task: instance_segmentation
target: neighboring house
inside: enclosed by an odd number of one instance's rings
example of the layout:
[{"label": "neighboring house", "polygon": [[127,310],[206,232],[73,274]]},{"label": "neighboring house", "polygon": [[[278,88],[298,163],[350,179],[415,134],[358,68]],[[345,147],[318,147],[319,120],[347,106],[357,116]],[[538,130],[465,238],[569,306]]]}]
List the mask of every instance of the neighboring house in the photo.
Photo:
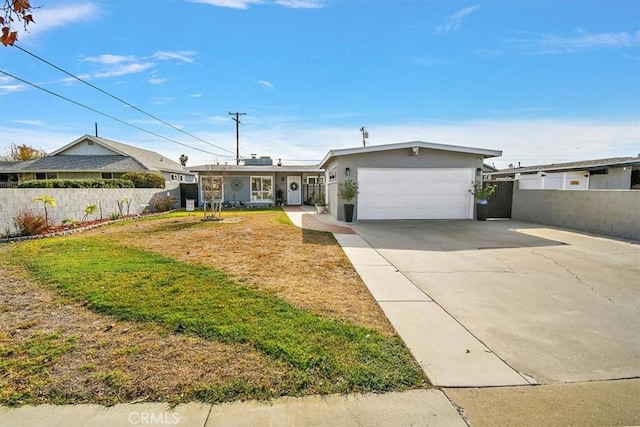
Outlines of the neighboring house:
[{"label": "neighboring house", "polygon": [[11,188],[17,186],[20,177],[19,173],[13,172],[17,164],[22,163],[19,161],[0,161],[0,188]]},{"label": "neighboring house", "polygon": [[493,150],[417,141],[329,151],[320,164],[327,176],[327,190],[330,213],[339,220],[344,220],[343,201],[338,198],[338,185],[350,179],[357,181],[359,188],[359,193],[353,202],[356,211],[355,218],[362,220],[395,219],[472,219],[474,215],[474,197],[470,191],[475,183],[481,181],[485,158],[499,157],[503,153],[498,150]]},{"label": "neighboring house", "polygon": [[208,202],[222,200],[225,206],[266,206],[278,204],[296,205],[311,204],[319,197],[324,199],[324,172],[316,165],[282,166],[280,162],[275,166],[271,157],[259,157],[252,155],[251,159],[244,159],[244,165],[206,165],[190,167],[189,171],[198,173],[199,179],[199,200]]},{"label": "neighboring house", "polygon": [[623,189],[640,188],[640,157],[622,157],[574,162],[511,168],[485,174],[489,180],[518,180],[520,190],[533,189],[561,189],[565,190],[608,189]]},{"label": "neighboring house", "polygon": [[0,183],[19,182],[37,179],[63,179],[118,178],[127,172],[154,172],[162,174],[169,183],[168,187],[175,187],[182,183],[196,183],[196,175],[189,172],[180,164],[157,153],[99,137],[85,135],[44,157],[32,160],[20,162],[0,162]]}]

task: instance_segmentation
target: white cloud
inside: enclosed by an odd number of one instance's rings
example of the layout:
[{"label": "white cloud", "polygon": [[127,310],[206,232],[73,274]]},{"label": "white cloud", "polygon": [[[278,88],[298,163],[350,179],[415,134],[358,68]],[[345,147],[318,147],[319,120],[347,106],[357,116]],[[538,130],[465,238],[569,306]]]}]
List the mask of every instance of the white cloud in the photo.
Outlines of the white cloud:
[{"label": "white cloud", "polygon": [[42,126],[43,124],[44,123],[40,120],[23,120],[15,119],[17,120],[12,120],[10,121],[14,123],[21,124],[31,126]]},{"label": "white cloud", "polygon": [[197,93],[193,93],[195,94],[188,95],[193,98],[197,98],[202,97],[202,94]]},{"label": "white cloud", "polygon": [[134,62],[138,59],[134,56],[127,56],[107,54],[103,54],[95,57],[83,57],[82,59],[87,62],[99,63],[104,65],[108,65],[121,64],[127,62]]},{"label": "white cloud", "polygon": [[196,53],[192,51],[157,51],[152,56],[153,59],[164,60],[173,59],[189,63],[196,63],[193,57]]},{"label": "white cloud", "polygon": [[149,79],[148,78],[147,82],[154,85],[157,85],[165,83],[167,80],[168,79],[153,77]]},{"label": "white cloud", "polygon": [[444,24],[435,27],[434,32],[436,34],[445,34],[458,29],[466,18],[474,12],[480,8],[479,4],[461,9],[450,16],[448,21]]},{"label": "white cloud", "polygon": [[273,84],[268,81],[263,80],[259,80],[258,83],[259,84],[264,87],[271,90],[275,89]]},{"label": "white cloud", "polygon": [[[459,122],[431,122],[396,125],[377,125],[373,122],[366,125],[369,134],[368,145],[376,145],[419,140],[429,142],[502,150],[503,157],[486,160],[500,168],[506,168],[510,163],[530,165],[613,157],[636,156],[640,150],[640,124],[633,121],[614,120],[602,121],[544,119],[485,119]],[[242,155],[246,156],[250,153],[269,155],[276,159],[281,158],[285,164],[317,162],[323,158],[329,149],[361,147],[362,138],[357,126],[335,127],[306,126],[302,124],[283,126],[265,116],[253,121],[247,116],[240,138]],[[216,132],[197,133],[200,137],[215,144],[232,148],[229,144],[235,137],[235,129],[231,125]],[[189,153],[191,165],[202,164],[212,160],[205,155],[195,152]],[[216,122],[229,123],[228,117],[218,117]],[[257,122],[273,124],[258,127]]]},{"label": "white cloud", "polygon": [[172,97],[154,97],[152,100],[152,105],[159,105],[166,104],[171,102],[176,99]]},{"label": "white cloud", "polygon": [[100,78],[117,77],[132,74],[143,72],[153,67],[155,65],[152,63],[131,63],[129,64],[119,64],[106,70],[100,71],[94,74],[94,78]]},{"label": "white cloud", "polygon": [[93,2],[79,4],[54,7],[43,6],[42,8],[35,9],[33,13],[35,24],[28,27],[28,33],[20,30],[19,40],[22,41],[31,37],[40,35],[55,28],[64,26],[84,24],[97,18],[101,15],[101,8]]},{"label": "white cloud", "polygon": [[578,30],[575,35],[568,36],[545,33],[520,32],[520,37],[511,38],[504,41],[523,53],[532,54],[558,54],[590,50],[599,49],[614,49],[632,46],[640,44],[640,31],[629,32],[588,33],[583,30]]},{"label": "white cloud", "polygon": [[278,5],[285,7],[299,9],[297,8],[303,9],[322,8],[326,5],[323,0],[277,0],[274,2]]},{"label": "white cloud", "polygon": [[260,0],[190,0],[190,2],[195,3],[207,4],[209,5],[237,9],[245,9],[249,8],[252,4],[259,4],[263,2]]},{"label": "white cloud", "polygon": [[[420,140],[430,142],[502,150],[503,157],[486,160],[500,168],[506,168],[508,164],[520,162],[523,166],[559,162],[639,155],[640,149],[640,124],[633,120],[612,120],[604,121],[545,119],[484,119],[458,122],[428,122],[391,125],[365,124],[369,133],[368,145],[373,145]],[[281,158],[284,164],[313,163],[322,159],[330,149],[361,147],[361,134],[356,126],[331,127],[299,124],[287,127],[268,117],[251,118],[246,116],[240,138],[242,156],[247,156],[251,153]],[[105,137],[155,151],[173,159],[184,153],[190,157],[190,166],[214,162],[217,157],[163,141],[149,141],[149,135],[106,121],[101,128]],[[76,125],[68,121],[62,130],[50,124],[35,128],[28,126],[3,126],[2,140],[33,145],[33,141],[42,141],[42,148],[51,151],[67,144],[86,132],[82,124]],[[183,123],[187,130],[205,140],[235,152],[235,129],[229,116],[216,116],[197,121],[204,127],[200,129]],[[219,161],[232,159],[233,155],[195,141],[179,137],[178,140],[209,151],[220,153]],[[211,132],[214,123],[220,123],[218,132]],[[266,127],[261,123],[272,123]]]},{"label": "white cloud", "polygon": [[297,9],[312,9],[325,7],[325,0],[189,0],[189,2],[194,3],[206,4],[219,7],[223,7],[237,9],[247,9],[253,5],[267,4],[268,5],[276,5],[288,8]]},{"label": "white cloud", "polygon": [[19,92],[20,91],[27,89],[27,85],[23,84],[2,84],[4,85],[0,85],[0,95]]},{"label": "white cloud", "polygon": [[[101,78],[116,77],[143,72],[152,68],[159,64],[153,60],[159,61],[168,60],[175,60],[190,63],[195,63],[193,57],[196,52],[188,51],[158,51],[150,56],[144,57],[138,57],[130,55],[122,55],[106,54],[90,57],[82,57],[81,60],[88,63],[98,64],[102,68],[91,74],[89,78]],[[167,79],[157,78],[153,73],[151,78],[146,81],[152,84],[159,84],[164,83]]]}]

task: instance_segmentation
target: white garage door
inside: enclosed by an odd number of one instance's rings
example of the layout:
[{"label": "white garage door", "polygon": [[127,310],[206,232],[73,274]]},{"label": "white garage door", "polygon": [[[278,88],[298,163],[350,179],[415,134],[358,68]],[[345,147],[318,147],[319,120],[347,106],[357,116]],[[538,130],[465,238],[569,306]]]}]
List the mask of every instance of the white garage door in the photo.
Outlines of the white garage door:
[{"label": "white garage door", "polygon": [[358,196],[357,219],[363,220],[384,219],[473,219],[473,196],[470,192],[475,178],[475,172],[474,168],[436,169],[420,169],[358,168],[358,175],[359,192]]}]

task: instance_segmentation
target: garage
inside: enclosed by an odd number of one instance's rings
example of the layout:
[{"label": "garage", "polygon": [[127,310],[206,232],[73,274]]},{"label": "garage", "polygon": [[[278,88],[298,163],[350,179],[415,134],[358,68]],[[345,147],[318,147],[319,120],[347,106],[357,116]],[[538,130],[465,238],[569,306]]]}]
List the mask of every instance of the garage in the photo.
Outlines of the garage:
[{"label": "garage", "polygon": [[358,198],[358,218],[362,220],[391,219],[473,219],[473,199],[470,190],[475,179],[475,168],[358,168],[359,193]]},{"label": "garage", "polygon": [[[420,141],[407,142],[331,150],[320,163],[319,167],[325,170],[329,213],[339,221],[413,219],[474,219],[474,197],[470,192],[474,184],[480,181],[485,159],[500,156],[502,151],[488,149]],[[360,189],[355,199],[347,200],[340,198],[340,186],[351,181]],[[346,204],[354,205],[354,217],[345,216]]]}]

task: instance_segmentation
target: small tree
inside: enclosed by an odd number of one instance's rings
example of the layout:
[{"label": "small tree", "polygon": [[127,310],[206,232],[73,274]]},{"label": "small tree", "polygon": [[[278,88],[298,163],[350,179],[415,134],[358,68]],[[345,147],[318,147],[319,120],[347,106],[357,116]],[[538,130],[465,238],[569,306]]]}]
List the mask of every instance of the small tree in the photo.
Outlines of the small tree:
[{"label": "small tree", "polygon": [[[228,166],[217,164],[213,165],[207,166],[207,175],[202,177],[203,198],[204,206],[204,219],[220,219],[223,201],[223,191],[225,178],[228,173]],[[210,218],[207,217],[207,203],[211,203],[211,214]]]},{"label": "small tree", "polygon": [[355,198],[358,193],[358,185],[354,180],[349,179],[344,182],[339,184],[339,190],[338,188],[339,197],[349,203]]},{"label": "small tree", "polygon": [[31,160],[39,158],[46,156],[46,152],[43,150],[39,150],[25,144],[20,145],[16,144],[12,144],[9,148],[8,153],[2,157],[7,160],[12,161],[22,161]]},{"label": "small tree", "polygon": [[49,224],[48,211],[47,206],[56,207],[57,203],[54,197],[52,196],[47,195],[43,195],[33,199],[34,203],[36,201],[43,202],[46,222]]},{"label": "small tree", "polygon": [[496,189],[496,185],[490,184],[488,183],[483,185],[483,183],[476,183],[471,191],[475,198],[479,200],[480,204],[487,204],[489,199],[494,193]]}]

